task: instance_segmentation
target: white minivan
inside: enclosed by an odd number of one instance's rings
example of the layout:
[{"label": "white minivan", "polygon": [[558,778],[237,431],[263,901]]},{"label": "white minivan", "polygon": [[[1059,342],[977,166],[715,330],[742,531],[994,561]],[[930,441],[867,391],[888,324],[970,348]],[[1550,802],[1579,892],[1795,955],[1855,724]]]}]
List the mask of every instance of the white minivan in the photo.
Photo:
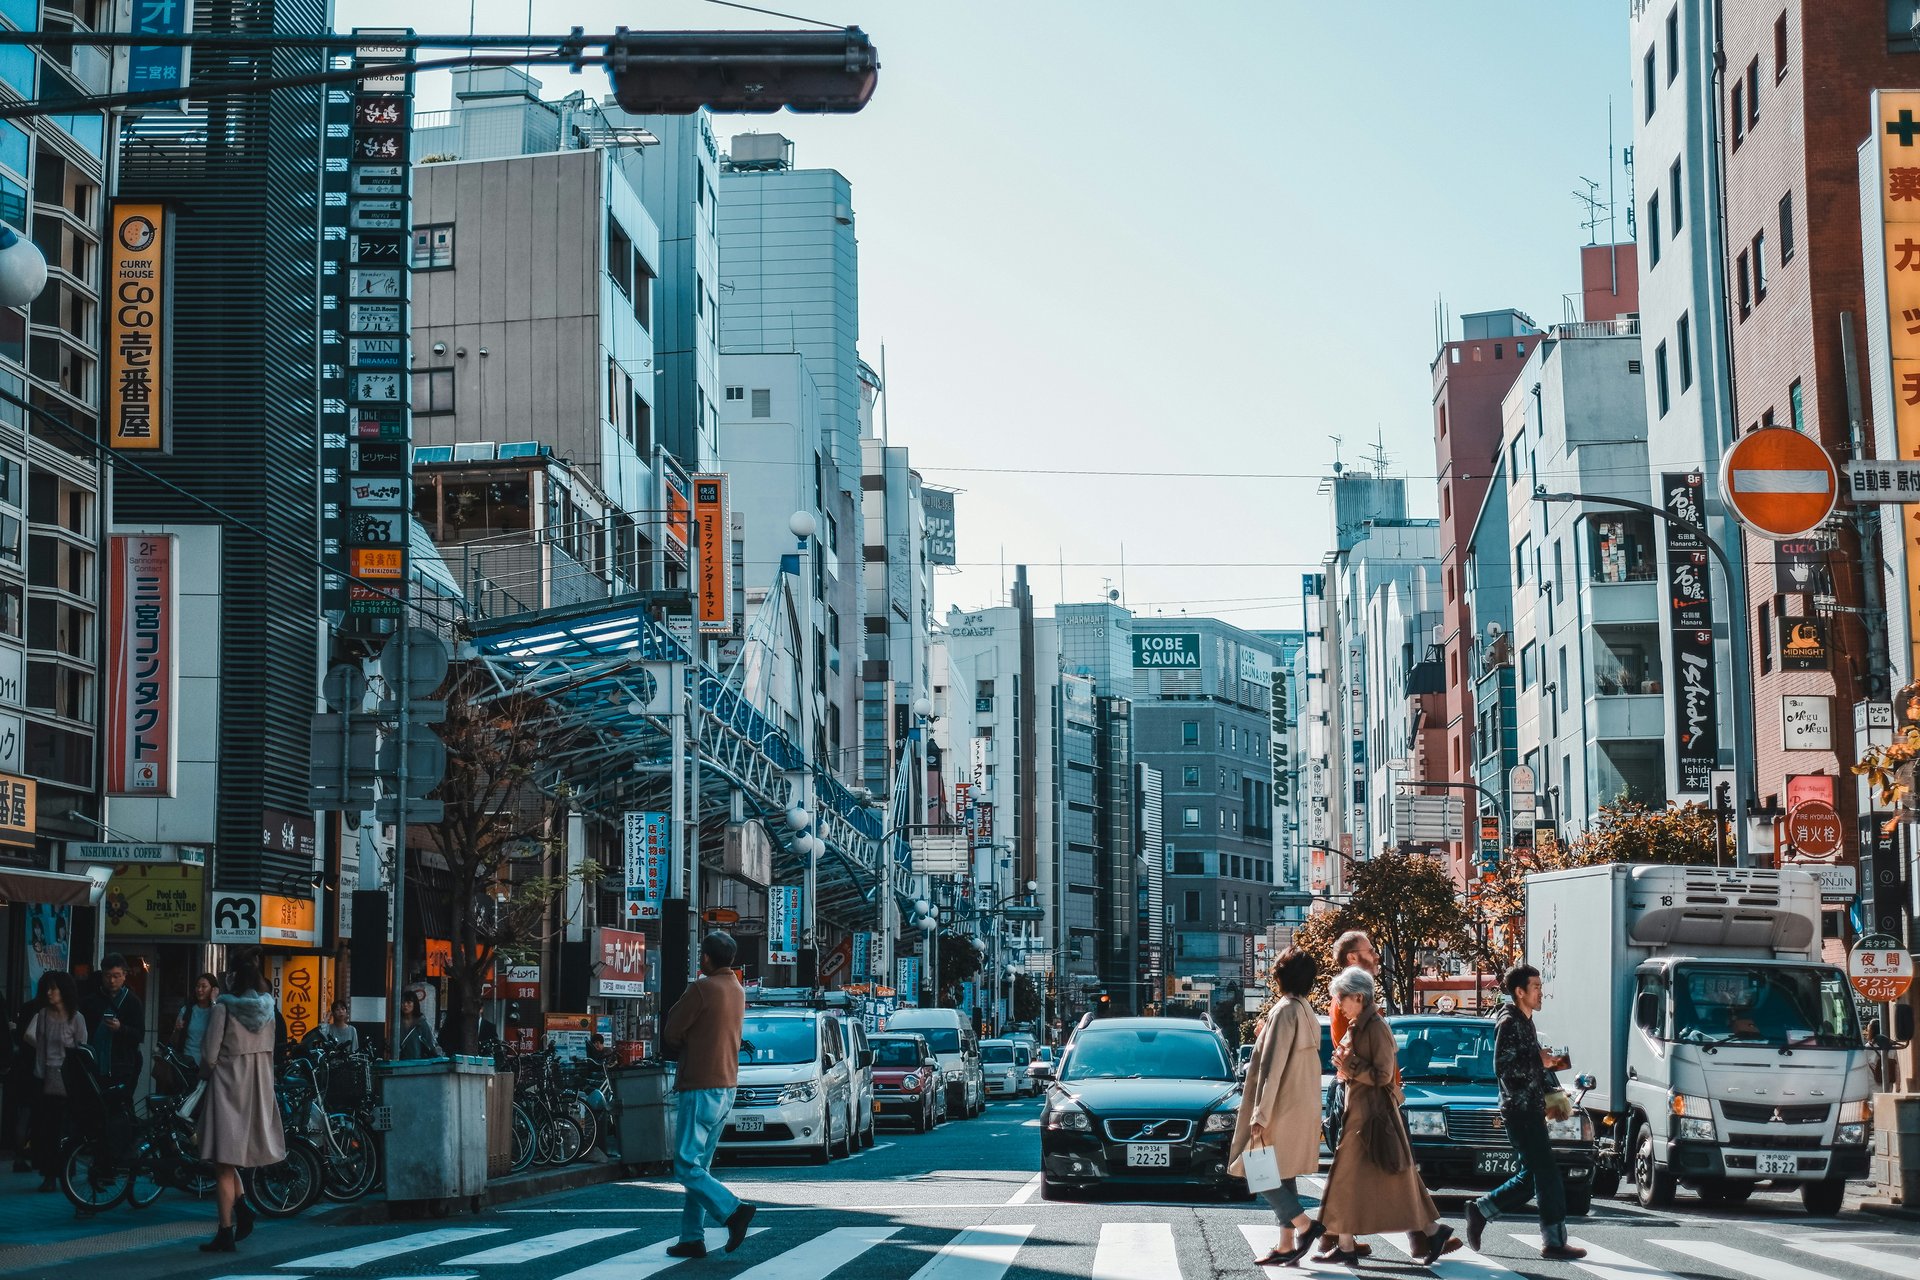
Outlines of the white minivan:
[{"label": "white minivan", "polygon": [[855,1093],[856,1056],[842,1035],[841,1020],[819,1010],[749,1006],[744,1013],[735,1100],[722,1133],[720,1148],[737,1152],[748,1150],[803,1153],[817,1163],[827,1163],[837,1151],[849,1155],[858,1138]]},{"label": "white minivan", "polygon": [[925,1037],[939,1061],[948,1098],[949,1114],[957,1119],[978,1116],[985,1107],[985,1084],[979,1048],[971,1021],[958,1011],[950,1008],[909,1008],[896,1011],[889,1017],[887,1028],[890,1032],[913,1032]]}]

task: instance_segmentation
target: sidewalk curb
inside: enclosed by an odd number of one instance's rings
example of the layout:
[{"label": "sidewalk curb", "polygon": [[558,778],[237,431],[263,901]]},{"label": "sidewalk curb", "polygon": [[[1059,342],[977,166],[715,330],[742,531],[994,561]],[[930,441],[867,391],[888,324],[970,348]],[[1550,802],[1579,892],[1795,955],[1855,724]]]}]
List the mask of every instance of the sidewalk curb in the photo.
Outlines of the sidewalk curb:
[{"label": "sidewalk curb", "polygon": [[315,1219],[326,1226],[357,1226],[478,1212],[500,1205],[618,1181],[637,1175],[641,1167],[610,1160],[587,1164],[574,1164],[555,1169],[534,1171],[489,1183],[479,1195],[468,1198],[453,1197],[445,1201],[417,1201],[395,1202],[371,1199],[344,1205]]},{"label": "sidewalk curb", "polygon": [[1877,1216],[1913,1221],[1920,1221],[1920,1206],[1898,1204],[1890,1200],[1880,1199],[1864,1199],[1859,1203],[1858,1208],[1860,1212]]}]

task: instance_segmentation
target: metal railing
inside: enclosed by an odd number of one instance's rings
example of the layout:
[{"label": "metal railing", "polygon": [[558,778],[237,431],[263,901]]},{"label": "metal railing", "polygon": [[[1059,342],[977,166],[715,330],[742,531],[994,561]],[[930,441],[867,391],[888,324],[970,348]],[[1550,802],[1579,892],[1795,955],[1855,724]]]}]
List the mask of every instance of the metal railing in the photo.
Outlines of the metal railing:
[{"label": "metal railing", "polygon": [[1640,333],[1639,318],[1635,316],[1617,320],[1569,322],[1553,325],[1549,330],[1549,337],[1556,340],[1579,339],[1593,339],[1619,337],[1637,337]]}]

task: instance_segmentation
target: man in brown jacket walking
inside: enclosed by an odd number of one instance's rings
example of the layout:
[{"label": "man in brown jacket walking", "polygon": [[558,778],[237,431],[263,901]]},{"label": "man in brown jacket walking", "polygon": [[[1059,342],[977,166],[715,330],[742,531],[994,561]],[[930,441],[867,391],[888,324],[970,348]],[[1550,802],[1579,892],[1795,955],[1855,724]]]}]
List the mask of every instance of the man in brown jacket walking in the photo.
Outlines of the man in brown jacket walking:
[{"label": "man in brown jacket walking", "polygon": [[726,932],[713,931],[701,941],[699,980],[692,983],[671,1009],[662,1036],[667,1052],[677,1057],[677,1140],[673,1176],[687,1188],[679,1241],[665,1252],[681,1259],[706,1257],[704,1222],[709,1216],[728,1230],[725,1252],[733,1252],[744,1240],[756,1209],[731,1194],[709,1170],[734,1099],[744,1011],[744,992],[732,967],[737,951],[736,941]]}]

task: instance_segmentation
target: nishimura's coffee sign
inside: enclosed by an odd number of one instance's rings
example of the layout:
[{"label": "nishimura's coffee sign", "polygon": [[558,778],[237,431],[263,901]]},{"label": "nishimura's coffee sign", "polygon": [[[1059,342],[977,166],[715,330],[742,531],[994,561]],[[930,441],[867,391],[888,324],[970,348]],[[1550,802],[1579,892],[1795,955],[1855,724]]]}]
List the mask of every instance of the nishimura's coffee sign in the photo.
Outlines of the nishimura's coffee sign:
[{"label": "nishimura's coffee sign", "polygon": [[1137,670],[1148,669],[1175,669],[1200,670],[1202,665],[1199,633],[1134,633],[1133,638],[1133,668]]}]

